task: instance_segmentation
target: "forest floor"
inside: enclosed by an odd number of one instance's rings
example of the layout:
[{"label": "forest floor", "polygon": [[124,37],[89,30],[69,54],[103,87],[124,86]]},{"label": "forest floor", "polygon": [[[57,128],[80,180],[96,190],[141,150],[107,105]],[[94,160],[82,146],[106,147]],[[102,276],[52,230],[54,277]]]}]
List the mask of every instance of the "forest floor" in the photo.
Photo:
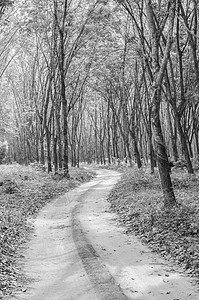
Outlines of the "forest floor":
[{"label": "forest floor", "polygon": [[89,180],[94,177],[94,173],[90,171],[86,171],[82,169],[77,169],[71,168],[70,173],[70,179],[63,178],[62,174],[54,175],[49,175],[36,164],[27,167],[16,164],[10,165],[1,165],[0,168],[0,247],[0,300],[4,295],[12,293],[10,292],[15,289],[23,279],[23,273],[20,268],[16,263],[20,255],[20,246],[27,241],[32,229],[31,224],[27,223],[27,219],[32,216],[36,217],[37,214],[48,202],[74,188],[80,184]]},{"label": "forest floor", "polygon": [[[154,252],[158,252],[165,258],[182,267],[186,274],[197,279],[199,276],[199,195],[198,191],[199,181],[199,174],[190,176],[183,170],[174,170],[171,175],[174,186],[177,204],[173,209],[167,210],[163,208],[162,194],[158,174],[151,175],[145,170],[140,170],[129,168],[118,168],[118,171],[122,173],[122,178],[115,186],[108,198],[110,205],[110,209],[117,214],[117,219],[123,226],[127,235],[131,236],[134,233],[141,239],[142,243],[147,244]],[[32,230],[31,224],[26,223],[28,219],[35,215],[50,201],[60,195],[72,189],[81,183],[85,182],[94,177],[93,171],[71,169],[71,176],[70,180],[62,178],[60,174],[55,176],[46,174],[36,166],[24,167],[17,165],[10,166],[1,166],[0,193],[0,300],[5,294],[9,294],[24,280],[22,271],[16,263],[21,254],[18,250],[23,243],[26,242]]]},{"label": "forest floor", "polygon": [[199,284],[199,189],[199,174],[192,175],[188,175],[186,170],[179,169],[173,170],[171,175],[176,197],[177,205],[171,209],[164,209],[162,195],[159,177],[157,172],[152,176],[148,171],[127,169],[124,173],[121,180],[112,191],[108,199],[111,204],[111,210],[118,214],[120,222],[125,225],[127,234],[135,233],[141,239],[142,243],[146,244],[155,252],[159,253],[165,258],[181,266],[186,274],[197,279]]},{"label": "forest floor", "polygon": [[95,169],[96,175],[92,180],[77,187],[62,196],[58,197],[42,208],[35,218],[29,218],[29,222],[33,224],[34,228],[27,243],[21,247],[21,257],[17,263],[22,267],[26,280],[22,281],[23,285],[14,290],[12,294],[2,298],[8,300],[96,300],[102,299],[111,300],[186,300],[198,300],[199,293],[195,279],[186,276],[180,268],[162,258],[140,242],[134,233],[127,235],[125,231],[125,226],[118,224],[118,215],[110,211],[110,204],[106,199],[115,185],[121,179],[121,174],[113,170]]}]

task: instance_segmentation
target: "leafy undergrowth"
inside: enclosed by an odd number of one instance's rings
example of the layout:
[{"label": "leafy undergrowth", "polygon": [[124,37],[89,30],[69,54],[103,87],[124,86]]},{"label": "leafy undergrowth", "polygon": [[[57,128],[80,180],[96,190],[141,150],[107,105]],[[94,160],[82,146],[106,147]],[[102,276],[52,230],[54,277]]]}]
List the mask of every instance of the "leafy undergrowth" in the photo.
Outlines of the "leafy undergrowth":
[{"label": "leafy undergrowth", "polygon": [[47,203],[57,196],[62,194],[75,187],[79,184],[87,181],[94,177],[94,173],[80,169],[70,169],[70,179],[64,178],[62,174],[53,175],[49,175],[41,170],[41,168],[37,165],[26,167],[15,164],[12,165],[0,166],[0,248],[0,298],[7,294],[11,293],[12,289],[16,288],[23,276],[16,262],[19,255],[19,248],[26,240],[31,229],[31,228],[27,221],[28,217],[34,215]]},{"label": "leafy undergrowth", "polygon": [[111,209],[119,214],[119,219],[125,226],[127,233],[134,233],[139,236],[143,242],[151,247],[155,252],[159,252],[163,256],[182,266],[190,276],[195,276],[199,279],[199,194],[198,190],[199,182],[199,176],[189,176],[183,172],[174,171],[172,175],[177,204],[173,209],[164,209],[163,204],[162,193],[158,174],[152,175],[148,174],[142,170],[136,170],[128,169],[123,175],[121,180],[113,190],[108,199],[111,204]]}]

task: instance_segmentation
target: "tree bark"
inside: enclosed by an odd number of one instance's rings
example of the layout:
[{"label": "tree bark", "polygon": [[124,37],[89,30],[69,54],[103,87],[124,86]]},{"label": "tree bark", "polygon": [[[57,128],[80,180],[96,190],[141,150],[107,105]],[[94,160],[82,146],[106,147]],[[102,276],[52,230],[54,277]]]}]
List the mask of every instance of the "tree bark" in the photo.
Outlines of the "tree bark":
[{"label": "tree bark", "polygon": [[173,28],[174,24],[176,1],[174,0],[169,1],[169,5],[168,12],[169,16],[168,33],[166,45],[164,52],[164,55],[160,65],[159,50],[159,45],[160,39],[158,29],[154,19],[154,14],[151,0],[146,0],[146,9],[148,25],[151,37],[151,52],[153,77],[152,92],[152,100],[151,115],[152,119],[153,139],[154,141],[158,167],[161,183],[163,193],[164,203],[164,207],[169,207],[175,205],[176,202],[171,180],[170,173],[170,168],[166,149],[165,144],[163,137],[160,119],[160,113],[161,91],[162,82],[166,67],[172,43]]}]

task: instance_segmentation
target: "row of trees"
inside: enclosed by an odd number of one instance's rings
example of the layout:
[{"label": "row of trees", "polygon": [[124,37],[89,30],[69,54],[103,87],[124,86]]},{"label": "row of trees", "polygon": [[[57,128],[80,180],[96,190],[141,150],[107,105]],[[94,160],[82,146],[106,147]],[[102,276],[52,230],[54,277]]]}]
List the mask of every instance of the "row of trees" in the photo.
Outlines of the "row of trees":
[{"label": "row of trees", "polygon": [[169,159],[176,161],[183,158],[186,162],[188,173],[193,174],[192,158],[197,159],[199,152],[198,132],[199,68],[198,31],[199,8],[197,0],[175,0],[163,1],[147,0],[99,1],[35,0],[23,1],[17,0],[10,10],[9,24],[3,25],[2,40],[9,31],[12,50],[7,51],[6,60],[7,64],[1,80],[2,110],[7,117],[6,125],[1,126],[9,143],[8,156],[10,161],[25,163],[37,161],[48,166],[48,172],[62,170],[69,177],[69,163],[78,167],[81,161],[109,164],[116,160],[123,160],[132,165],[136,163],[138,167],[150,162],[152,174],[157,164],[159,172],[166,206],[176,204],[170,177]]}]

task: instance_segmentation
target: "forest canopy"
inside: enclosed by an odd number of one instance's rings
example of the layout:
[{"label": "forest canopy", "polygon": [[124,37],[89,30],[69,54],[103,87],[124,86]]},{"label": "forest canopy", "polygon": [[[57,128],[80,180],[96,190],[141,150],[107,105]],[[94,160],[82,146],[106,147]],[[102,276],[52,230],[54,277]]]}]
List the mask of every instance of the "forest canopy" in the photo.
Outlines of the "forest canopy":
[{"label": "forest canopy", "polygon": [[0,37],[1,41],[0,52],[0,111],[1,115],[0,128],[1,144],[7,147],[5,162],[17,162],[21,164],[36,162],[47,165],[48,172],[61,170],[69,177],[69,164],[78,167],[81,162],[104,164],[109,164],[122,161],[131,166],[135,165],[139,168],[150,163],[151,173],[158,167],[166,206],[176,204],[170,176],[170,164],[181,163],[185,165],[188,173],[193,174],[198,161],[199,149],[198,133],[199,129],[198,115],[199,93],[199,49],[198,45],[199,17],[199,5],[197,0],[172,0],[166,1],[160,0],[86,1],[70,0],[33,0],[17,1],[0,1]]}]

